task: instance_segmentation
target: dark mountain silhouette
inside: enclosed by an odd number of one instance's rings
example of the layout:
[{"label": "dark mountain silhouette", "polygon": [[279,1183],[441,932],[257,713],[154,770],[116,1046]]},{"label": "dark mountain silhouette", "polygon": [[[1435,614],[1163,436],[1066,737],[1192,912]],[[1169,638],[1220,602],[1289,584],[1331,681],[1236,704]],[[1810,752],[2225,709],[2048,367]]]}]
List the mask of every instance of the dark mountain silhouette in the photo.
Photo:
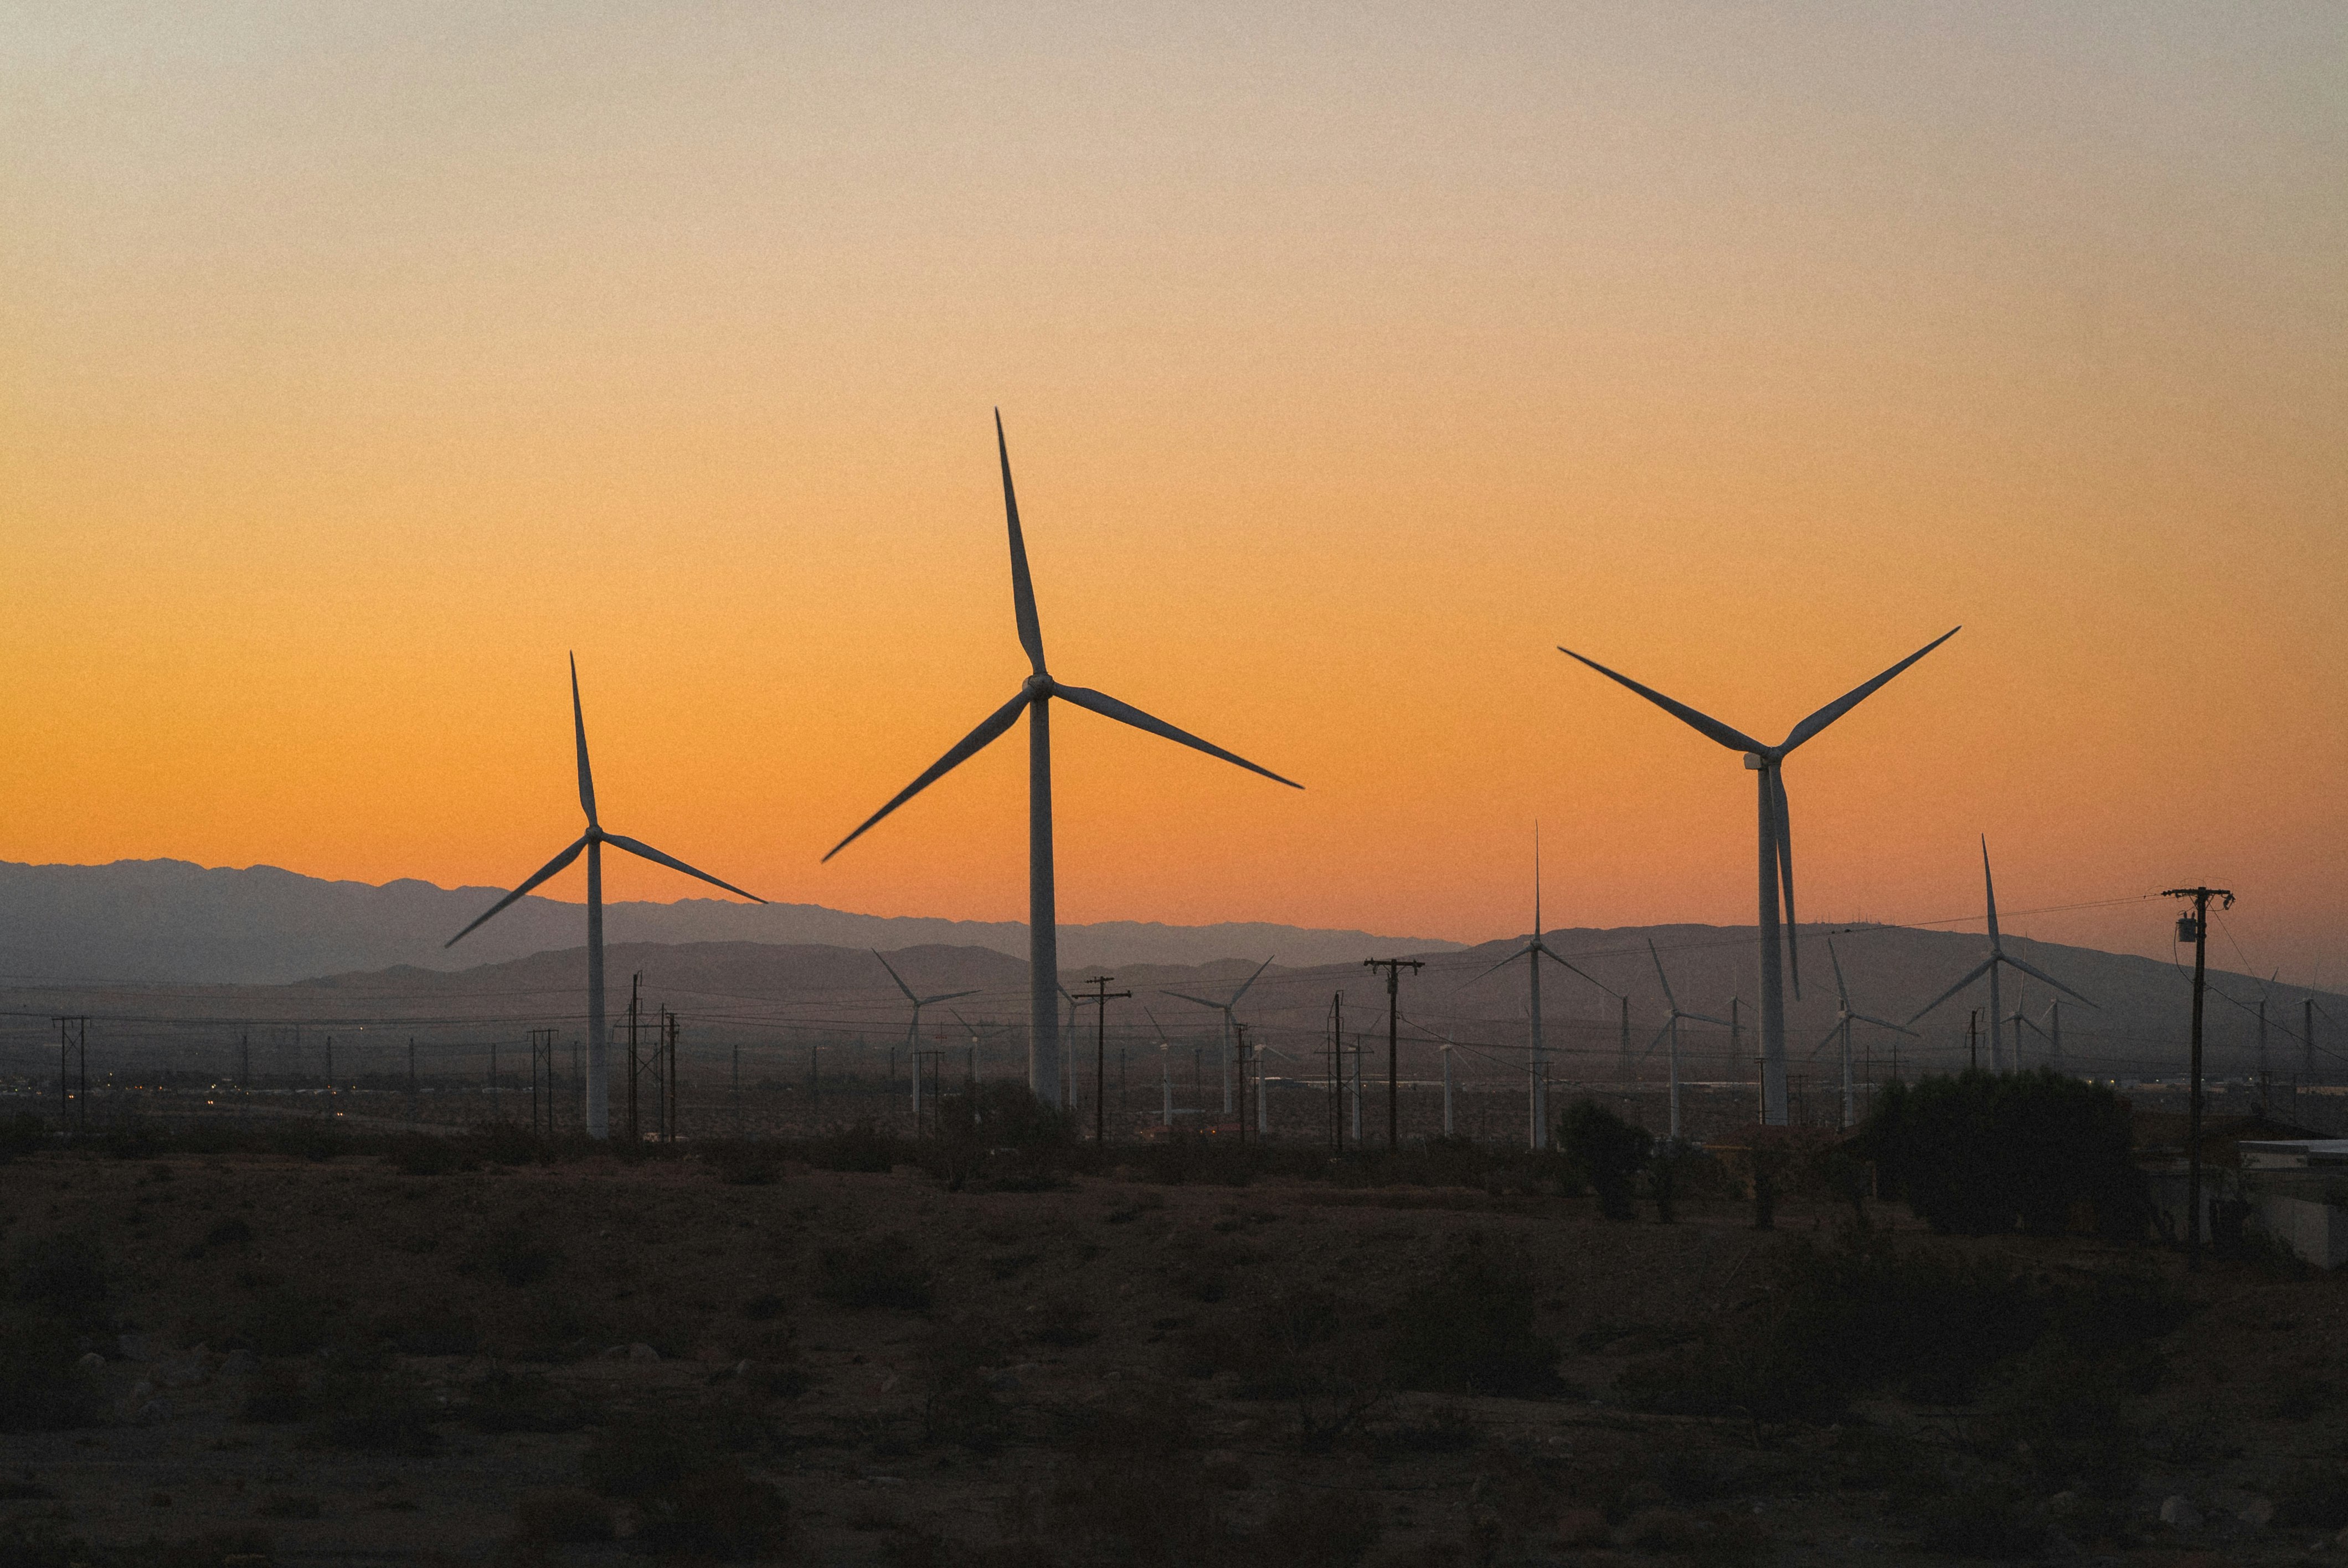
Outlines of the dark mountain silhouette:
[{"label": "dark mountain silhouette", "polygon": [[[532,896],[448,951],[441,945],[503,895],[499,887],[445,888],[410,878],[378,886],[314,878],[273,867],[208,868],[171,859],[90,866],[0,863],[0,977],[10,982],[64,980],[262,985],[396,965],[450,971],[583,944],[584,907]],[[816,944],[893,950],[928,943],[975,947],[1024,958],[1028,941],[1024,923],[877,917],[795,904],[750,905],[692,897],[674,903],[623,902],[606,906],[606,942]],[[1061,926],[1060,954],[1071,967],[1140,962],[1196,963],[1229,956],[1278,953],[1293,961],[1337,960],[1372,945],[1448,950],[1458,944],[1248,922],[1188,927],[1134,922]]]}]

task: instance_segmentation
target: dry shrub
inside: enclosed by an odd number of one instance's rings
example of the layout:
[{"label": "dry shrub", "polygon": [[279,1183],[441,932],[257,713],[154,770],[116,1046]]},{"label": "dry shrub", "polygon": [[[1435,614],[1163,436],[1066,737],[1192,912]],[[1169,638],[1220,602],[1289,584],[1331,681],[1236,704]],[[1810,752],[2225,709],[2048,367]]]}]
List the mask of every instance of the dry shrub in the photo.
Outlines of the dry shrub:
[{"label": "dry shrub", "polygon": [[895,1235],[823,1248],[819,1254],[816,1294],[829,1302],[849,1308],[888,1308],[919,1312],[928,1310],[932,1301],[932,1276],[905,1235]]},{"label": "dry shrub", "polygon": [[667,1491],[646,1501],[638,1539],[654,1552],[734,1561],[768,1555],[782,1546],[790,1531],[788,1508],[778,1489],[732,1461],[725,1461],[685,1477]]},{"label": "dry shrub", "polygon": [[1252,1554],[1262,1561],[1289,1568],[1354,1568],[1377,1542],[1382,1527],[1375,1509],[1352,1491],[1297,1490],[1282,1494],[1254,1540]]},{"label": "dry shrub", "polygon": [[609,1541],[614,1538],[615,1525],[613,1506],[592,1492],[576,1487],[533,1491],[519,1500],[515,1508],[515,1534],[523,1540],[553,1543],[582,1543]]}]

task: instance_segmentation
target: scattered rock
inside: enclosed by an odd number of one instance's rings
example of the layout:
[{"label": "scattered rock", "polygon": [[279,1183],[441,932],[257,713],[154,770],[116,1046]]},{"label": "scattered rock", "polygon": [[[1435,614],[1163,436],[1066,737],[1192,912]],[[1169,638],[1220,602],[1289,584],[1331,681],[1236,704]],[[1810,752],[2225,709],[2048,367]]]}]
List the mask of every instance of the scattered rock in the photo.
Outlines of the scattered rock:
[{"label": "scattered rock", "polygon": [[648,1344],[639,1342],[628,1345],[625,1354],[627,1359],[633,1362],[658,1362],[661,1358],[659,1352]]},{"label": "scattered rock", "polygon": [[78,1359],[78,1364],[85,1368],[96,1369],[103,1368],[106,1363],[105,1358],[98,1352],[90,1351],[83,1354]]},{"label": "scattered rock", "polygon": [[2238,1517],[2242,1523],[2253,1530],[2263,1529],[2273,1522],[2275,1511],[2274,1503],[2268,1498],[2254,1496],[2238,1512]]},{"label": "scattered rock", "polygon": [[118,1344],[119,1353],[124,1359],[141,1363],[155,1359],[150,1343],[146,1336],[134,1333],[126,1333],[118,1336]]},{"label": "scattered rock", "polygon": [[250,1373],[254,1364],[254,1358],[249,1350],[239,1348],[230,1352],[223,1359],[219,1370],[222,1376],[241,1376]]},{"label": "scattered rock", "polygon": [[2046,1505],[2049,1514],[2058,1518],[2067,1516],[2076,1511],[2079,1501],[2078,1494],[2074,1491],[2065,1490],[2051,1496]]},{"label": "scattered rock", "polygon": [[2191,1530],[2199,1528],[2203,1522],[2203,1516],[2188,1498],[2181,1494],[2175,1494],[2164,1501],[2159,1509],[2158,1517],[2163,1523],[2178,1530]]}]

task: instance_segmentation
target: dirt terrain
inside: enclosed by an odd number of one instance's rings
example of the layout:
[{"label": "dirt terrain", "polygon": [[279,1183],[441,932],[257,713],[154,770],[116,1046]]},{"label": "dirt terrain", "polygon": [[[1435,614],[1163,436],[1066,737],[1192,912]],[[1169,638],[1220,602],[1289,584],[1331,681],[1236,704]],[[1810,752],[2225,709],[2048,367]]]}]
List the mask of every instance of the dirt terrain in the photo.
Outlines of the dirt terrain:
[{"label": "dirt terrain", "polygon": [[[1881,1260],[1936,1257],[2044,1293],[2111,1277],[2165,1293],[2121,1392],[2079,1381],[2042,1346],[1944,1403],[1882,1385],[1807,1409],[1782,1389],[1726,1409],[1716,1393],[1794,1330],[1752,1328],[1787,1291],[1788,1248],[1837,1257],[1852,1211],[1796,1195],[1758,1232],[1748,1203],[1724,1192],[1612,1225],[1536,1171],[1468,1186],[1262,1174],[1241,1185],[1156,1180],[1149,1165],[953,1187],[921,1167],[830,1171],[755,1149],[627,1162],[605,1154],[508,1162],[416,1139],[385,1153],[38,1152],[0,1167],[15,1412],[0,1411],[0,1563],[394,1561],[586,1563],[641,1555],[825,1563],[1503,1563],[1607,1560],[1812,1563],[2118,1556],[2144,1562],[2327,1560],[2348,1510],[2342,1284],[2234,1260],[2187,1278],[2174,1255],[2080,1240],[1949,1242],[1877,1205],[1866,1243]],[[70,1332],[66,1372],[38,1370],[45,1332]],[[2073,1402],[2111,1430],[2061,1436]]]}]

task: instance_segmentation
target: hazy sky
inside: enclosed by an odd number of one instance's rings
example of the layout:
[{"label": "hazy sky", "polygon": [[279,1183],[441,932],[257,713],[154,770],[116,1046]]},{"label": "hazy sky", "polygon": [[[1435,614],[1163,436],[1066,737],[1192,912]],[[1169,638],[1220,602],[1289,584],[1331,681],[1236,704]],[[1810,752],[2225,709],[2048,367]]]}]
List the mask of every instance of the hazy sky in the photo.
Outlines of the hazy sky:
[{"label": "hazy sky", "polygon": [[[606,821],[770,897],[883,913],[1023,917],[1025,746],[1006,742],[825,867],[819,855],[1017,687],[990,406],[1004,410],[1053,665],[1306,783],[1302,795],[1076,712],[1056,724],[1064,917],[1277,920],[1478,938],[1523,927],[1530,823],[1542,820],[1556,923],[1752,920],[1754,802],[1738,760],[1552,651],[1562,641],[1766,738],[1958,621],[1966,630],[1797,755],[1787,771],[1803,915],[1927,921],[1978,909],[1978,834],[1989,835],[2009,909],[2085,903],[2207,878],[2241,893],[2219,958],[2347,982],[2348,10],[2337,5],[602,6],[598,5],[0,5],[0,559],[9,582],[0,856],[35,862],[164,856],[345,877],[510,885],[576,833],[562,655],[578,651]],[[2032,935],[2166,953],[2168,910],[2139,904],[2013,921]],[[626,864],[613,896],[679,897],[693,885]]]}]

